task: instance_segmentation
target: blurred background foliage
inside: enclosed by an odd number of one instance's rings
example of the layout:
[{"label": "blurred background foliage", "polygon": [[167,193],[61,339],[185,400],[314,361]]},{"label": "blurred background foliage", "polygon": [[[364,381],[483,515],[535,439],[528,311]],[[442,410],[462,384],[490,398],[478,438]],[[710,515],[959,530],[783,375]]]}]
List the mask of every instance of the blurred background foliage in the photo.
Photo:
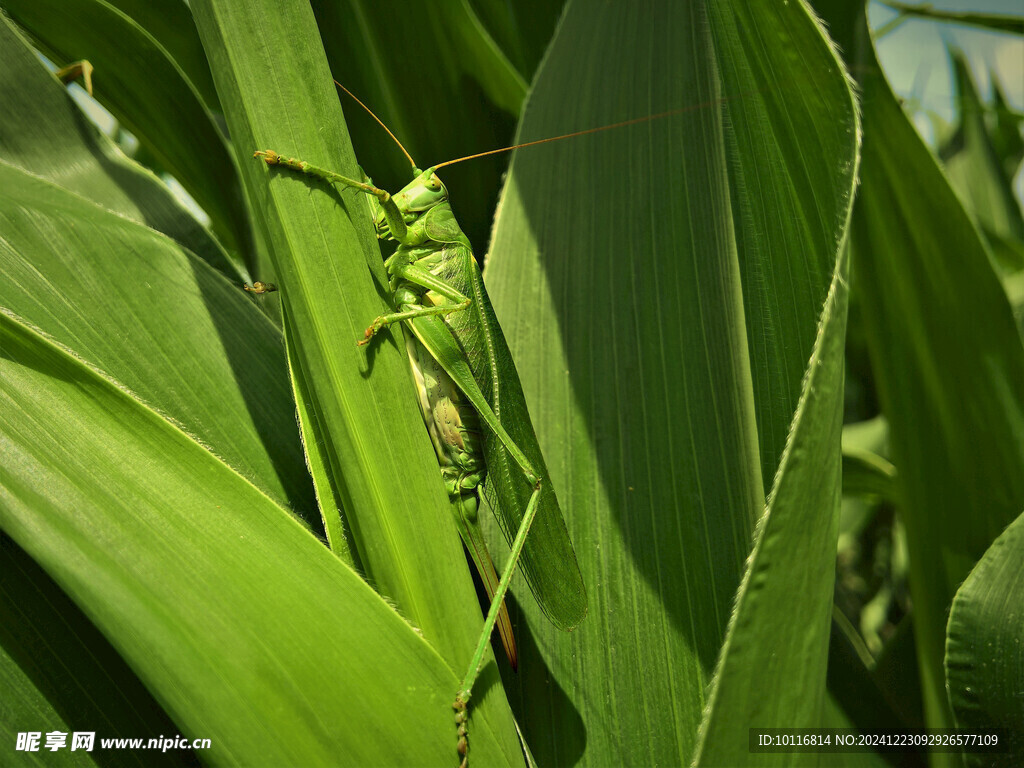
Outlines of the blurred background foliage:
[{"label": "blurred background foliage", "polygon": [[[1005,729],[1008,752],[965,758],[973,766],[1024,762],[1024,667],[1020,516],[1024,503],[1024,135],[1024,25],[1017,3],[814,2],[858,95],[858,124],[836,59],[801,3],[647,4],[628,20],[595,3],[479,0],[421,3],[316,0],[299,10],[309,36],[293,41],[375,111],[421,165],[684,106],[688,111],[603,140],[559,143],[530,155],[497,154],[444,169],[453,207],[480,260],[517,363],[592,595],[590,622],[568,641],[547,629],[519,583],[512,603],[526,663],[517,678],[504,665],[480,714],[480,756],[519,765],[513,715],[540,765],[738,764],[751,756],[728,726],[820,724],[895,730],[926,725]],[[304,702],[319,719],[354,718],[341,735],[313,728],[302,760],[379,759],[446,748],[446,715],[423,717],[459,665],[458,621],[425,612],[374,572],[358,510],[336,513],[353,552],[340,552],[323,508],[345,507],[346,466],[331,435],[338,417],[315,392],[318,370],[272,294],[251,305],[241,283],[282,279],[279,232],[268,226],[247,154],[228,132],[240,109],[219,66],[233,60],[220,3],[167,0],[5,0],[0,157],[6,177],[5,361],[44,373],[110,380],[157,413],[194,440],[179,461],[267,513],[251,536],[285,581],[293,556],[312,563],[265,603],[228,542],[195,567],[209,582],[170,584],[169,601],[224,584],[224,596],[198,607],[223,616],[220,633],[197,651],[176,635],[164,647],[200,689],[208,682],[194,656],[229,657],[240,625],[254,666],[281,661],[287,686],[314,685],[328,657],[351,671],[373,657],[377,635],[348,636],[323,658],[282,630],[278,655],[260,656],[263,625],[296,599],[296,623],[322,648],[346,630],[321,608],[344,593],[360,616],[392,637],[374,669],[422,693],[385,715],[385,736],[342,703]],[[2,675],[14,716],[3,719],[5,740],[21,730],[104,725],[112,734],[213,733],[231,750],[167,757],[167,763],[258,764],[262,747],[298,730],[296,714],[245,747],[244,729],[220,721],[231,697],[195,701],[139,638],[174,623],[158,611],[119,611],[96,584],[116,573],[141,606],[159,590],[123,563],[105,564],[102,543],[132,506],[99,512],[94,550],[82,544],[59,499],[36,503],[21,452],[0,479]],[[343,97],[313,100],[323,116],[342,111],[356,159],[381,187],[398,190],[410,176],[407,160],[367,114]],[[57,247],[94,259],[123,246],[165,258],[117,283],[117,261],[93,272],[39,256]],[[31,453],[30,393],[50,391],[10,370],[5,439]],[[693,274],[666,270],[655,248],[664,231],[627,228],[656,210],[694,238],[681,260]],[[251,689],[244,661],[225,674],[252,698],[251,723],[262,725],[296,700],[275,698],[273,680]],[[79,112],[40,73],[83,57],[95,65],[93,96],[70,84]],[[150,303],[150,340],[168,356],[155,362],[108,341]],[[17,216],[27,209],[96,233],[91,242],[30,237]],[[837,765],[961,765],[961,755],[915,753],[836,756]],[[655,317],[608,298],[639,276],[662,302]],[[620,371],[634,378],[653,414],[638,418],[606,389]],[[175,299],[121,300],[135,280],[153,285],[186,272],[196,284],[166,283]],[[355,565],[427,635],[414,635],[340,560]],[[692,400],[688,425],[656,416],[658,398],[677,405],[680,386]],[[81,407],[83,432],[106,423],[69,395],[46,411],[62,430],[61,408]],[[712,326],[731,360],[714,359],[708,340],[669,329]],[[211,302],[231,308],[180,332],[169,325],[179,313],[206,317]],[[172,515],[178,559],[202,538]],[[136,755],[62,756],[70,764],[128,764]],[[104,296],[84,311],[73,299],[75,281]],[[636,344],[608,330],[667,327]],[[130,552],[171,570],[176,555],[145,550]],[[204,535],[247,527],[224,512]],[[801,465],[806,455],[840,458],[842,467]],[[165,385],[176,378],[202,382],[199,395]],[[801,76],[783,41],[815,66]],[[325,74],[299,62],[292,83]],[[71,484],[97,505],[84,471]],[[339,557],[328,559],[309,531],[330,541]],[[82,199],[117,215],[118,223],[81,207]],[[724,444],[722,466],[699,466]],[[64,321],[80,312],[95,335]],[[246,11],[255,19],[271,5],[252,0]],[[812,232],[772,221],[816,221]],[[187,451],[212,445],[213,464]],[[616,260],[635,241],[651,248]],[[405,735],[400,718],[427,723]],[[731,233],[722,245],[706,220]],[[678,64],[678,83],[657,79]],[[372,405],[392,416],[386,393]],[[77,545],[94,558],[78,568]]]}]

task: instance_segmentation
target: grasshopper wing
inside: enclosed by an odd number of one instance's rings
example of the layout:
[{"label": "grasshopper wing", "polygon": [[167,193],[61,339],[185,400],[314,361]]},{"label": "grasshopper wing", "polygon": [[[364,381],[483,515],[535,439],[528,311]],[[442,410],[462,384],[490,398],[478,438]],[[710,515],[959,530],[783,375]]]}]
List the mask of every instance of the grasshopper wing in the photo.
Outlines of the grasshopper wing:
[{"label": "grasshopper wing", "polygon": [[[494,353],[495,373],[492,385],[493,407],[505,429],[528,458],[535,471],[542,479],[540,505],[521,559],[522,568],[538,603],[547,617],[560,629],[570,630],[576,627],[587,613],[588,603],[585,587],[551,479],[530,418],[520,380],[505,339],[485,293],[481,289],[480,296],[474,295],[474,301],[479,302]],[[485,436],[484,451],[489,473],[483,488],[489,505],[494,510],[506,538],[511,543],[517,531],[532,491],[521,470],[495,434],[491,432]],[[481,281],[479,269],[472,263],[476,280]]]},{"label": "grasshopper wing", "polygon": [[[505,445],[509,436],[524,454],[543,483],[539,507],[519,563],[539,606],[555,626],[568,631],[576,627],[588,612],[586,590],[551,481],[528,412],[522,388],[512,357],[485,291],[478,266],[469,248],[461,242],[448,244],[443,278],[474,300],[469,310],[445,316],[417,318],[411,323],[414,332],[480,412],[484,435],[484,450],[488,471],[484,492],[507,540],[512,543],[534,489]],[[453,362],[451,344],[458,344],[457,362]],[[496,420],[507,435],[503,437],[496,428]],[[485,401],[486,411],[477,405],[481,397]]]}]

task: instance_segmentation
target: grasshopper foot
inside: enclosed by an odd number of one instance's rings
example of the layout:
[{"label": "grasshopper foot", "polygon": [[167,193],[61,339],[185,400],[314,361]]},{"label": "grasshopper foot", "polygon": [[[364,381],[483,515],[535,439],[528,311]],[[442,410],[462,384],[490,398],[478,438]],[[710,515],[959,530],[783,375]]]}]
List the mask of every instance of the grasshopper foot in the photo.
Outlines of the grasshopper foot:
[{"label": "grasshopper foot", "polygon": [[243,284],[244,290],[258,295],[276,291],[277,287],[273,283],[257,281],[254,281],[251,286],[248,284]]},{"label": "grasshopper foot", "polygon": [[282,166],[303,173],[311,173],[314,175],[318,175],[307,162],[294,158],[285,157],[273,150],[259,150],[254,152],[253,157],[262,159],[269,166]]},{"label": "grasshopper foot", "polygon": [[357,346],[362,346],[367,345],[378,332],[389,324],[386,318],[383,316],[376,318],[372,325],[367,328],[362,340],[357,341]]},{"label": "grasshopper foot", "polygon": [[93,65],[87,60],[80,60],[67,65],[57,70],[54,74],[64,85],[68,85],[81,76],[83,80],[83,84],[88,94],[93,96],[92,75],[94,69]]},{"label": "grasshopper foot", "polygon": [[457,726],[458,741],[457,744],[457,750],[461,760],[459,768],[468,768],[468,730],[467,726],[468,718],[467,705],[463,700],[460,692],[453,705],[453,708],[456,712],[454,720]]},{"label": "grasshopper foot", "polygon": [[254,152],[253,157],[257,157],[262,158],[267,165],[278,165],[282,159],[279,154],[272,150],[259,150]]}]

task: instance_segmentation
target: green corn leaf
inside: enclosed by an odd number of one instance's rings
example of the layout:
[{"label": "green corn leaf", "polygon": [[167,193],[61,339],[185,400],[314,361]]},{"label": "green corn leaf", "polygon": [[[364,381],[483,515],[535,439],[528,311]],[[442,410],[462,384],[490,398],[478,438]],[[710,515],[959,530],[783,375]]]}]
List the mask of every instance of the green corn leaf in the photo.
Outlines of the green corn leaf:
[{"label": "green corn leaf", "polygon": [[[204,0],[191,5],[211,65],[247,187],[271,254],[281,293],[295,394],[310,399],[301,406],[306,446],[316,445],[315,468],[329,462],[332,482],[345,513],[355,558],[371,583],[409,618],[452,668],[461,669],[470,659],[483,621],[435,458],[418,409],[401,333],[385,334],[370,349],[355,346],[368,325],[386,310],[383,266],[360,193],[337,189],[290,172],[271,169],[253,156],[253,150],[271,149],[353,177],[359,175],[311,9],[299,1],[284,14],[273,0],[221,3]],[[497,734],[503,751],[482,762],[519,761],[521,753],[510,714],[492,665],[474,707],[474,722],[487,723]],[[321,502],[327,498],[322,480],[318,480]]]},{"label": "green corn leaf", "polygon": [[0,18],[0,44],[4,51],[4,65],[0,73],[0,102],[6,106],[0,114],[0,160],[47,179],[102,206],[167,234],[229,276],[238,280],[237,272],[220,245],[178,202],[167,187],[149,172],[131,161],[83,115],[62,85],[48,72],[27,43],[6,18]]},{"label": "green corn leaf", "polygon": [[[832,291],[825,305],[817,345],[808,365],[808,374],[786,448],[738,597],[712,686],[694,764],[701,766],[726,766],[740,763],[749,752],[743,738],[752,723],[762,727],[786,727],[793,723],[820,723],[825,705],[824,679],[827,668],[827,630],[821,626],[823,615],[829,614],[834,586],[820,575],[832,567],[838,527],[839,466],[838,445],[841,428],[842,356],[846,319],[847,265],[844,258],[838,265]],[[793,754],[767,756],[759,763],[792,765]],[[780,563],[790,563],[785,576],[776,576]],[[787,695],[765,696],[762,685]],[[808,631],[808,622],[819,624],[818,631]],[[760,685],[750,686],[751,675],[757,675]],[[769,647],[762,642],[766,635],[774,640]],[[817,755],[804,758],[809,763],[817,763]],[[816,523],[824,516],[828,524]]]},{"label": "green corn leaf", "polygon": [[882,0],[883,4],[897,11],[904,16],[970,25],[997,31],[1019,34],[1024,34],[1024,20],[1019,15],[964,11],[949,11],[932,7],[932,3],[918,2],[908,3],[895,0]]},{"label": "green corn leaf", "polygon": [[998,754],[969,754],[967,762],[969,766],[1000,768],[1020,765],[1024,759],[1024,706],[1020,694],[1024,681],[1024,651],[1021,646],[1024,584],[1024,516],[1019,516],[995,541],[957,591],[949,616],[945,664],[950,701],[958,727],[980,733],[990,733],[998,729],[1002,740]]},{"label": "green corn leaf", "polygon": [[[914,613],[915,635],[927,726],[951,726],[943,666],[946,618],[955,591],[991,543],[1024,506],[1024,353],[1012,313],[976,228],[883,78],[858,6],[854,3],[821,4],[831,27],[849,36],[837,41],[855,61],[863,96],[864,142],[860,189],[852,229],[854,267],[865,306],[864,323],[883,410],[889,424],[892,460],[899,469],[897,488],[909,550],[909,579]],[[958,756],[939,753],[940,764],[956,765]]]},{"label": "green corn leaf", "polygon": [[[301,430],[308,468],[315,487],[323,528],[328,545],[335,554],[355,569],[362,571],[363,567],[358,561],[351,530],[346,527],[343,497],[333,473],[332,464],[337,466],[338,458],[331,455],[332,446],[323,420],[324,416],[319,411],[314,393],[308,389],[308,373],[302,370],[302,360],[294,355],[294,343],[289,349],[289,370],[294,387],[298,421]],[[286,336],[294,338],[294,331],[287,331]]]},{"label": "green corn leaf", "polygon": [[[589,618],[568,638],[547,626],[525,592],[518,591],[523,652],[512,699],[528,742],[540,764],[680,765],[689,762],[753,533],[795,417],[804,379],[820,384],[794,437],[792,468],[777,479],[777,530],[765,528],[776,543],[764,550],[776,580],[746,605],[766,654],[783,654],[777,674],[800,670],[776,703],[787,725],[816,713],[824,692],[831,586],[819,573],[833,570],[838,493],[841,343],[845,312],[838,255],[851,198],[856,161],[856,128],[851,93],[820,29],[797,3],[780,12],[741,2],[716,4],[661,3],[643,8],[574,1],[568,8],[531,92],[518,139],[525,141],[682,108],[683,113],[517,153],[499,208],[486,281],[512,350],[553,479],[562,501],[591,601]],[[763,659],[754,650],[747,658],[730,657],[715,718],[736,717],[736,728],[749,728],[749,669]],[[808,630],[798,653],[774,644],[775,625],[762,620],[784,593]],[[715,728],[704,749],[730,751]],[[836,287],[819,337],[819,322],[832,284]],[[792,504],[804,490],[807,505]]]},{"label": "green corn leaf", "polygon": [[130,18],[157,41],[199,94],[209,111],[220,112],[220,107],[211,72],[187,3],[183,0],[109,0],[110,4]]},{"label": "green corn leaf", "polygon": [[[938,151],[950,182],[977,221],[982,231],[1018,242],[1024,239],[1024,217],[1012,188],[1012,177],[1005,174],[1002,160],[997,153],[985,119],[985,108],[978,94],[966,60],[962,52],[954,49],[949,52],[954,65],[959,117],[957,128]],[[1013,271],[1024,266],[1017,258],[1008,260]]]},{"label": "green corn leaf", "polygon": [[850,450],[844,448],[842,456],[842,485],[844,495],[874,495],[891,503],[896,501],[894,482],[896,475],[896,469],[891,463],[882,457],[868,451]]},{"label": "green corn leaf", "polygon": [[[0,737],[9,748],[16,743],[18,732],[65,732],[70,746],[72,732],[96,732],[111,738],[138,738],[143,735],[175,735],[180,732],[124,660],[59,586],[10,538],[0,532],[0,688],[4,693],[4,716],[0,720]],[[110,750],[103,753],[68,749],[18,754],[18,765],[119,766],[180,766],[196,764],[195,753],[189,750],[160,751]]]},{"label": "green corn leaf", "polygon": [[[438,766],[452,754],[451,715],[444,703],[457,680],[433,649],[370,588],[266,496],[174,426],[130,397],[117,383],[104,378],[6,312],[0,316],[0,339],[3,351],[0,435],[6,444],[0,525],[59,583],[114,645],[186,735],[212,740],[202,759],[209,765],[397,764],[413,753]],[[373,738],[385,715],[404,725],[388,739]],[[493,754],[494,745],[483,722],[476,729],[475,749]]]},{"label": "green corn leaf", "polygon": [[134,133],[163,169],[176,177],[212,219],[214,231],[251,269],[254,255],[249,221],[234,165],[225,140],[192,85],[165,50],[145,29],[104,0],[3,0],[4,10],[22,27],[31,34],[47,57],[60,66],[79,59],[88,59],[96,69],[94,75],[95,95],[130,132]]},{"label": "green corn leaf", "polygon": [[141,401],[167,415],[237,471],[250,478],[278,502],[310,521],[316,520],[316,508],[295,425],[280,333],[252,304],[240,288],[165,237],[96,206],[68,192],[0,162],[0,221],[4,238],[0,253],[0,269],[7,278],[0,285],[0,306],[127,387]]}]

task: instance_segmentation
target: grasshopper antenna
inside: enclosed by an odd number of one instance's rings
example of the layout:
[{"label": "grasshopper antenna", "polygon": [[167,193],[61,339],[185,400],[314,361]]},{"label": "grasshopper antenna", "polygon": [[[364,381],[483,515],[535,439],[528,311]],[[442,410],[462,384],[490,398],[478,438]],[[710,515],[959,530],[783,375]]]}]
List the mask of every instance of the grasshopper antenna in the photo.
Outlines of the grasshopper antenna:
[{"label": "grasshopper antenna", "polygon": [[478,153],[443,162],[432,167],[437,169],[465,161],[500,153],[581,136],[628,126],[679,114],[727,102],[725,98],[713,100],[702,104],[692,105],[668,111],[615,123],[599,127],[582,130],[560,135]]},{"label": "grasshopper antenna", "polygon": [[382,120],[357,97],[343,85],[339,81],[334,80],[335,85],[350,97],[361,107],[382,127],[398,146],[409,161],[414,170],[417,169],[416,163],[402,144]]}]

